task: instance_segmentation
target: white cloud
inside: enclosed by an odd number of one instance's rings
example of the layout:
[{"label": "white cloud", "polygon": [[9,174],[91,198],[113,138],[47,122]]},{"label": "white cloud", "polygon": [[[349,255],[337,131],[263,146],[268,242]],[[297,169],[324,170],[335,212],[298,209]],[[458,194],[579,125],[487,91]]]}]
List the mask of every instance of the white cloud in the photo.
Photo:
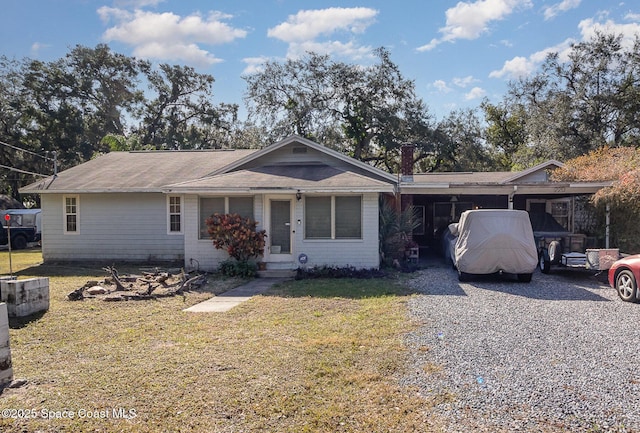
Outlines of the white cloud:
[{"label": "white cloud", "polygon": [[514,79],[527,77],[533,73],[544,61],[548,54],[555,52],[559,53],[560,60],[564,61],[568,59],[568,53],[570,52],[571,44],[576,41],[572,39],[568,39],[555,46],[546,48],[532,54],[528,57],[518,56],[506,61],[501,69],[490,72],[489,78],[501,78]]},{"label": "white cloud", "polygon": [[417,48],[418,51],[427,51],[432,49],[443,42],[453,42],[458,39],[464,39],[471,40],[479,38],[482,34],[488,32],[490,23],[504,19],[518,9],[532,7],[531,0],[478,0],[474,2],[466,2],[460,1],[454,7],[449,9],[445,12],[446,18],[446,26],[438,30],[443,36],[438,39],[433,39],[427,44]]},{"label": "white cloud", "polygon": [[[338,40],[334,35],[341,32],[351,35],[363,33],[374,21],[379,11],[373,9],[361,7],[353,8],[339,8],[335,7],[318,10],[304,10],[288,17],[287,21],[268,30],[267,36],[281,40],[289,44],[287,56],[291,58],[297,58],[311,51],[320,54],[328,54],[356,59],[360,59],[371,55],[372,48],[368,46],[362,46],[352,40],[345,42]],[[322,37],[328,38],[323,41]]]},{"label": "white cloud", "polygon": [[472,100],[479,99],[485,96],[487,92],[483,89],[479,87],[473,87],[465,96],[465,100]]},{"label": "white cloud", "polygon": [[123,7],[135,8],[139,8],[147,6],[156,6],[166,0],[115,0],[114,3],[115,5]]},{"label": "white cloud", "polygon": [[476,79],[472,76],[466,76],[468,77],[461,78],[457,77],[452,80],[453,84],[454,84],[459,87],[464,88],[468,87],[470,85],[475,82],[476,82],[480,81]]},{"label": "white cloud", "polygon": [[45,44],[38,42],[34,42],[36,43],[33,43],[30,50],[32,55],[35,56],[39,55],[41,49],[47,48],[51,46],[52,45],[46,44]]},{"label": "white cloud", "polygon": [[452,89],[448,87],[445,81],[441,80],[436,80],[432,85],[439,91],[443,93],[447,93],[451,91]]},{"label": "white cloud", "polygon": [[372,48],[369,46],[360,46],[353,42],[349,42],[345,43],[337,41],[320,42],[310,41],[299,43],[291,43],[288,49],[287,56],[291,58],[298,58],[309,52],[320,54],[325,54],[333,56],[343,57],[357,60],[371,56]]},{"label": "white cloud", "polygon": [[269,57],[263,56],[258,57],[251,57],[243,58],[242,61],[247,65],[241,74],[248,75],[258,73],[264,71],[264,65],[269,59]]},{"label": "white cloud", "polygon": [[505,62],[502,69],[490,72],[489,77],[492,78],[504,78],[502,77],[514,78],[525,77],[531,74],[537,65],[526,57],[517,56],[512,59]]},{"label": "white cloud", "polygon": [[632,48],[635,36],[640,36],[640,22],[635,22],[624,24],[615,23],[614,21],[610,20],[601,23],[591,19],[585,19],[580,22],[578,26],[581,32],[583,40],[589,40],[594,37],[597,33],[608,34],[623,35],[622,46],[628,49]]},{"label": "white cloud", "polygon": [[[523,57],[519,56],[505,62],[502,69],[492,71],[488,76],[492,78],[522,78],[531,75],[544,61],[548,54],[555,52],[558,53],[560,61],[565,62],[569,60],[569,54],[573,43],[580,42],[573,39],[567,39],[559,44],[534,53],[527,57]],[[622,35],[622,46],[627,49],[632,48],[636,36],[640,35],[640,22],[635,22],[622,24],[609,20],[603,22],[599,22],[593,19],[585,19],[580,22],[578,26],[581,31],[581,41],[588,41],[595,37],[597,33],[606,34]]]},{"label": "white cloud", "polygon": [[363,7],[349,8],[344,8],[335,7],[331,8],[314,10],[303,10],[294,15],[290,15],[287,21],[276,26],[268,30],[268,36],[290,43],[295,42],[300,42],[312,40],[320,36],[328,36],[340,30],[358,34],[363,32],[373,23],[378,11],[373,9]]},{"label": "white cloud", "polygon": [[547,20],[551,19],[563,12],[576,8],[579,6],[582,0],[564,0],[560,2],[544,8],[544,19]]},{"label": "white cloud", "polygon": [[208,65],[222,61],[203,48],[198,44],[215,45],[229,43],[239,38],[244,38],[248,33],[244,30],[233,28],[223,21],[232,17],[218,12],[213,12],[206,18],[195,14],[183,17],[170,12],[158,13],[139,10],[132,12],[117,8],[101,7],[98,11],[100,18],[106,23],[114,21],[115,25],[109,28],[104,32],[103,37],[106,41],[117,41],[133,46],[135,56],[163,60],[182,61],[197,65]]}]

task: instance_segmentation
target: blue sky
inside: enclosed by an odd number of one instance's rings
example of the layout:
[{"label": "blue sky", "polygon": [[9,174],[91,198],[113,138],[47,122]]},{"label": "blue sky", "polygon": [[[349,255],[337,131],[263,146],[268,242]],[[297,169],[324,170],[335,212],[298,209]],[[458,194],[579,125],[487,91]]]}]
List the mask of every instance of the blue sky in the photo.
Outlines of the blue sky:
[{"label": "blue sky", "polygon": [[385,46],[405,77],[415,81],[418,93],[438,121],[455,109],[478,106],[484,97],[497,103],[505,93],[507,81],[534,73],[549,50],[566,54],[571,43],[589,39],[597,30],[624,34],[628,44],[640,31],[640,1],[568,0],[471,0],[458,2],[441,0],[339,0],[218,0],[3,0],[0,30],[0,54],[12,58],[31,58],[46,61],[62,57],[76,44],[92,47],[99,43],[107,43],[114,51],[158,62],[189,65],[214,76],[214,102],[237,103],[242,107],[245,82],[240,76],[258,70],[266,59],[280,60],[298,56],[307,51],[326,53],[341,61],[365,64],[372,62],[372,49]]}]

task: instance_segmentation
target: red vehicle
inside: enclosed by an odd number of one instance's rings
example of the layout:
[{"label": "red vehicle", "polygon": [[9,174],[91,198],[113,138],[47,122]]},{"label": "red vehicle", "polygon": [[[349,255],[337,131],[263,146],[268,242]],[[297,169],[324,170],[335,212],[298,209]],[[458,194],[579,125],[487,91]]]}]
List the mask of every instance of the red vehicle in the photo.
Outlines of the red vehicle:
[{"label": "red vehicle", "polygon": [[610,286],[616,289],[620,298],[624,301],[631,302],[640,302],[640,294],[638,290],[638,281],[640,281],[640,254],[623,258],[613,263],[608,273],[608,279]]}]

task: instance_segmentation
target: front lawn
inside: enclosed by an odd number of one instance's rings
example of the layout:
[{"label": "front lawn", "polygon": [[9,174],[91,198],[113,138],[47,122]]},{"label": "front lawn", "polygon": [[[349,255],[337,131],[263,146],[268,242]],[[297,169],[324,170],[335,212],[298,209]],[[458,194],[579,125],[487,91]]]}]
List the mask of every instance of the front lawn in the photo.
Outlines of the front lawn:
[{"label": "front lawn", "polygon": [[[425,414],[427,405],[413,390],[396,385],[405,363],[406,350],[401,339],[411,326],[404,307],[408,295],[401,284],[392,279],[290,281],[225,313],[186,313],[181,310],[211,296],[211,292],[240,283],[236,280],[210,279],[208,291],[152,301],[105,302],[93,299],[70,303],[64,296],[90,279],[104,278],[100,268],[42,266],[38,250],[14,254],[14,270],[23,278],[30,276],[50,276],[51,309],[44,315],[22,323],[13,322],[10,332],[14,377],[29,380],[25,387],[5,390],[0,399],[0,432],[46,431],[91,432],[137,431],[142,432],[196,431],[201,432],[388,432],[431,431],[430,421]],[[19,409],[23,415],[36,413],[37,418],[17,420],[3,417],[10,413],[3,409]],[[7,273],[6,252],[0,252],[0,272]]]}]

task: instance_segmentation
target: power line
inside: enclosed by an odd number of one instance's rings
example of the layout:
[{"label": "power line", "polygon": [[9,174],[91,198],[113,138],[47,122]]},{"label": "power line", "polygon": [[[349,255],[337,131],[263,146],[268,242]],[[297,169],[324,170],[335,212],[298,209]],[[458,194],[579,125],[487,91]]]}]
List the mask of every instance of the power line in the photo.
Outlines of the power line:
[{"label": "power line", "polygon": [[[18,147],[7,143],[0,140],[0,145],[4,145],[4,146],[36,156],[44,159],[53,162],[54,166],[54,176],[57,176],[58,169],[57,158],[57,152],[53,150],[53,158],[47,157],[31,151],[24,149]],[[12,171],[19,172],[19,173],[35,175],[44,177],[48,177],[48,175],[44,175],[39,173],[35,173],[22,170],[15,168],[1,165],[0,167],[8,169]]]},{"label": "power line", "polygon": [[0,168],[8,169],[8,170],[24,174],[26,174],[44,177],[48,177],[51,175],[44,175],[39,173],[31,172],[19,169],[16,168],[3,165],[0,165]]},{"label": "power line", "polygon": [[0,145],[3,145],[7,147],[33,155],[47,160],[53,161],[53,159],[25,149],[20,148],[16,146],[0,141]]}]

